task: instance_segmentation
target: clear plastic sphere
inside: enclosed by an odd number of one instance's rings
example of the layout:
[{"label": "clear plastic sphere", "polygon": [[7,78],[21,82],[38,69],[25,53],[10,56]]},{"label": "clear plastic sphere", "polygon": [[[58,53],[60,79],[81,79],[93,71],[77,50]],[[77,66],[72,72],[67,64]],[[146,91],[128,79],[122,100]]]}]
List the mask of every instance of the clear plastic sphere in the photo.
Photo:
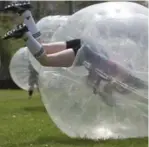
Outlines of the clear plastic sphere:
[{"label": "clear plastic sphere", "polygon": [[[57,30],[52,39],[55,40],[65,40],[73,38],[81,38],[82,42],[82,46],[79,51],[72,67],[68,68],[53,68],[49,71],[41,70],[39,78],[39,86],[43,102],[49,114],[57,126],[70,137],[75,137],[95,139],[120,138],[138,137],[147,136],[148,125],[147,84],[147,70],[148,36],[147,32],[148,28],[147,23],[148,17],[146,16],[147,8],[133,3],[126,3],[110,2],[91,6],[80,11],[71,16],[65,26]],[[91,18],[89,23],[87,18]]]},{"label": "clear plastic sphere", "polygon": [[74,38],[80,38],[81,35],[84,30],[86,25],[87,25],[91,22],[92,16],[96,15],[100,15],[101,17],[105,17],[110,15],[113,16],[117,14],[122,15],[127,15],[127,13],[131,13],[144,15],[148,16],[148,9],[142,5],[131,2],[106,2],[104,3],[92,5],[81,10],[77,12],[69,18],[64,26],[60,27],[59,28],[55,33],[52,38],[52,41],[67,40]]},{"label": "clear plastic sphere", "polygon": [[27,48],[22,48],[18,50],[14,55],[11,60],[9,68],[10,72],[10,74],[14,82],[21,88],[25,90],[29,90],[30,86],[31,87],[35,89],[38,87],[38,74],[33,67],[29,59],[30,53]]},{"label": "clear plastic sphere", "polygon": [[[34,88],[37,88],[38,75],[37,72],[42,68],[43,68],[40,63],[36,60],[28,50],[25,46],[24,48],[19,49],[16,53],[12,58],[10,65],[10,73],[13,80],[19,87],[25,90],[27,90],[34,85]],[[41,41],[45,43],[50,42],[50,40],[53,34],[56,30],[59,27],[67,21],[68,17],[69,16],[61,16],[58,15],[54,16],[49,16],[45,17],[38,21],[37,26],[39,30],[40,30],[42,34],[41,37]]]},{"label": "clear plastic sphere", "polygon": [[51,38],[55,32],[59,27],[64,25],[67,21],[69,17],[70,16],[66,16],[56,15],[54,16],[47,16],[41,19],[37,22],[37,28],[40,30],[42,35],[41,36],[41,41],[47,43],[49,43]]},{"label": "clear plastic sphere", "polygon": [[[49,43],[51,42],[51,38],[58,28],[64,26],[67,21],[69,17],[70,16],[64,16],[57,15],[53,16],[47,16],[39,20],[37,24],[37,28],[40,30],[41,34],[41,42],[44,43]],[[31,54],[30,59],[30,60],[33,66],[36,71],[40,71],[42,69],[40,68],[45,68],[46,71],[49,68],[50,71],[52,69],[49,67],[46,68],[41,66],[41,65]]]}]

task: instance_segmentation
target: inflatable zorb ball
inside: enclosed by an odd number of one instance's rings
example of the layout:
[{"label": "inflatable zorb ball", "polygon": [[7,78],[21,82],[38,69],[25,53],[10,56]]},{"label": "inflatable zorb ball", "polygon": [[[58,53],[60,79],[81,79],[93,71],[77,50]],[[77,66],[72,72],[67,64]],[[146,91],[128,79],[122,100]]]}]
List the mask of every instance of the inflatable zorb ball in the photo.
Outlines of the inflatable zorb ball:
[{"label": "inflatable zorb ball", "polygon": [[[53,35],[59,27],[63,27],[67,21],[69,17],[70,16],[65,15],[67,16],[56,15],[54,16],[47,16],[41,19],[37,22],[37,28],[40,30],[41,34],[41,42],[44,43],[50,43],[51,41],[51,39]],[[30,58],[30,60],[33,66],[36,71],[40,71],[41,69],[42,68],[43,68],[37,60],[31,55]],[[44,68],[46,69],[50,68],[51,69],[49,66],[48,68]]]},{"label": "inflatable zorb ball", "polygon": [[[36,89],[38,86],[38,72],[42,67],[40,64],[32,55],[25,46],[24,48],[20,48],[14,55],[11,60],[9,70],[10,68],[10,73],[13,80],[19,87],[25,90],[27,90],[31,87]],[[38,29],[40,30],[42,34],[41,37],[42,42],[46,43],[50,42],[50,40],[53,34],[56,30],[59,27],[67,21],[68,16],[49,16],[42,18],[37,24]]]},{"label": "inflatable zorb ball", "polygon": [[[118,3],[106,3],[92,6],[84,9],[78,12],[71,17],[68,22],[70,22],[63,28],[58,30],[52,40],[59,40],[77,37],[81,37],[82,41],[82,46],[77,55],[72,67],[68,68],[55,68],[51,71],[40,70],[39,86],[43,102],[50,116],[60,130],[71,137],[75,137],[95,139],[122,138],[139,137],[148,136],[148,120],[147,77],[148,65],[147,67],[148,39],[148,28],[147,24],[148,18],[146,15],[147,10],[145,7],[132,3]],[[131,11],[127,11],[129,7],[132,11],[135,7],[140,8],[140,13],[136,13]],[[81,24],[79,25],[78,21],[72,21],[75,20],[79,20]],[[89,23],[88,21],[89,15],[91,18]]]},{"label": "inflatable zorb ball", "polygon": [[59,27],[59,28],[54,34],[52,38],[52,41],[56,41],[67,40],[74,38],[80,38],[82,34],[82,33],[86,27],[84,27],[90,23],[93,16],[99,14],[99,16],[104,17],[109,15],[113,16],[120,13],[123,15],[127,15],[127,13],[139,14],[143,15],[148,16],[148,9],[145,7],[136,3],[128,2],[106,2],[104,3],[92,5],[81,10],[77,12],[69,18],[63,27]]},{"label": "inflatable zorb ball", "polygon": [[11,60],[9,68],[10,72],[10,74],[13,80],[16,84],[18,86],[24,90],[28,90],[32,87],[34,89],[36,89],[38,86],[38,74],[37,72],[33,67],[30,60],[29,61],[29,56],[31,56],[31,54],[25,46],[24,48],[20,48],[14,55]]},{"label": "inflatable zorb ball", "polygon": [[41,19],[37,22],[37,28],[40,30],[41,34],[41,38],[42,42],[47,43],[49,43],[51,38],[58,28],[64,25],[67,21],[69,17],[70,16],[66,16],[57,15],[53,16],[47,16]]}]

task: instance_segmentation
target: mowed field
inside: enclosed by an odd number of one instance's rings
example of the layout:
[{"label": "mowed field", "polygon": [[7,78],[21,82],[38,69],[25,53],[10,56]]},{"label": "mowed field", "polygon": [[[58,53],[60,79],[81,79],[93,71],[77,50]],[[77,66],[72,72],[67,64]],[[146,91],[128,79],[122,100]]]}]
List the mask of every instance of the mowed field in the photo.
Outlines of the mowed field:
[{"label": "mowed field", "polygon": [[72,139],[68,137],[59,130],[52,121],[49,117],[40,99],[40,95],[36,93],[33,97],[33,98],[29,100],[26,92],[21,90],[0,90],[0,147],[147,147],[148,145],[148,138],[140,138],[120,140],[104,140],[94,141],[90,140]]}]

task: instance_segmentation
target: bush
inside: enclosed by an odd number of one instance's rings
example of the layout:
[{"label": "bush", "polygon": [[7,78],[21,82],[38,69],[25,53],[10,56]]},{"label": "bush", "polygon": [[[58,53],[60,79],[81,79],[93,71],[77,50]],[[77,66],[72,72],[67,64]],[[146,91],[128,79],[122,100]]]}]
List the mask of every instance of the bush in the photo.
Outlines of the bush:
[{"label": "bush", "polygon": [[0,80],[5,79],[10,79],[9,68],[9,64],[12,56],[16,51],[17,50],[21,47],[23,46],[23,41],[21,40],[18,41],[14,40],[2,40],[1,37],[10,29],[14,27],[14,25],[11,25],[15,23],[15,19],[14,19],[13,15],[8,14],[6,15],[0,15],[0,37],[1,35],[0,40],[0,64],[1,62],[0,67]]}]

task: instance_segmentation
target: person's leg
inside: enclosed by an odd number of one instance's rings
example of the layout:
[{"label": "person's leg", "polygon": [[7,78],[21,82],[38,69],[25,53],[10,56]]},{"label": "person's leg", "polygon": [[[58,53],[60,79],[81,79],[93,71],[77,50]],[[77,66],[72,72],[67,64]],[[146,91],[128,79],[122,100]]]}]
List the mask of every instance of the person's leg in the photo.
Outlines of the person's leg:
[{"label": "person's leg", "polygon": [[61,51],[66,50],[66,42],[62,41],[61,42],[57,42],[45,43],[41,43],[43,47],[45,52],[47,53],[45,54],[51,54],[56,53]]},{"label": "person's leg", "polygon": [[46,53],[47,54],[51,54],[66,50],[66,49],[70,49],[71,48],[77,51],[77,48],[78,50],[81,46],[81,40],[79,39],[72,39],[68,41],[55,42],[49,43],[44,44],[46,43],[42,43],[42,45]]},{"label": "person's leg", "polygon": [[[45,49],[44,51],[44,46],[43,46],[33,37],[31,32],[29,32],[28,28],[24,25],[19,25],[17,28],[12,30],[8,32],[4,35],[3,39],[18,38],[25,36],[27,40],[26,43],[26,44],[28,48],[32,54],[41,64],[41,65],[46,66],[47,66],[66,67],[71,66],[74,60],[78,49],[80,48],[81,44],[79,39],[75,39],[73,40],[67,41],[64,43],[62,48],[54,48],[54,45],[48,46],[47,50],[51,51],[50,50],[55,52],[54,49],[59,50],[59,52],[54,53],[50,52],[53,54],[46,54]],[[55,45],[56,47],[56,44]],[[73,48],[70,48],[71,47]]]},{"label": "person's leg", "polygon": [[39,61],[41,61],[39,62],[45,65],[43,66],[47,66],[60,67],[70,67],[72,65],[75,58],[75,54],[73,50],[74,49],[66,49],[68,50],[64,50],[53,54],[50,54],[46,55],[46,54],[41,57],[40,57]]},{"label": "person's leg", "polygon": [[31,99],[34,92],[34,88],[33,90],[31,86],[28,91],[28,99]]},{"label": "person's leg", "polygon": [[[52,45],[52,44],[48,46],[47,45],[47,50],[52,54],[48,54],[44,51],[46,50],[44,47],[46,46],[43,46],[34,38],[30,32],[26,32],[25,35],[28,39],[26,44],[30,51],[40,63],[44,66],[62,67],[67,67],[71,66],[75,58],[77,51],[80,47],[81,46],[81,42],[80,39],[76,39],[64,42],[66,43],[58,44],[60,43],[56,44],[56,43]],[[57,49],[56,47],[57,44]],[[70,48],[71,47],[73,48]],[[55,53],[52,53],[53,52]]]},{"label": "person's leg", "polygon": [[40,31],[38,30],[35,22],[33,16],[32,18],[32,14],[30,10],[27,10],[25,11],[20,15],[23,16],[24,20],[24,24],[27,26],[28,30],[32,33],[33,37],[37,39],[39,41],[41,40],[39,39],[41,35]]},{"label": "person's leg", "polygon": [[[68,67],[72,65],[74,60],[77,53],[77,52],[81,46],[81,40],[79,39],[73,39],[68,41],[62,42],[58,42],[46,44],[42,44],[43,49],[45,52],[41,57],[40,55],[40,59],[39,57],[38,60],[42,65],[46,66],[63,67]],[[30,45],[28,44],[28,47],[31,48],[33,47],[29,47]]]},{"label": "person's leg", "polygon": [[30,1],[15,1],[17,2],[12,2],[12,3],[4,7],[3,12],[6,13],[10,12],[12,13],[16,13],[20,15],[24,19],[24,23],[32,34],[34,38],[36,38],[39,42],[40,40],[40,38],[41,34],[37,27],[36,28],[36,24],[33,17],[32,16],[31,10],[33,7],[30,3]]},{"label": "person's leg", "polygon": [[[76,52],[80,45],[80,41],[79,39],[71,40],[66,42],[62,42],[49,44],[42,44],[42,45],[35,40],[34,38],[36,38],[40,43],[39,36],[40,38],[40,33],[37,28],[36,25],[36,24],[33,18],[30,10],[31,6],[29,2],[25,3],[24,2],[20,5],[12,5],[10,6],[5,9],[6,11],[10,11],[10,10],[15,12],[16,10],[24,19],[24,23],[27,27],[26,26],[27,30],[31,33],[26,33],[27,39],[28,37],[27,44],[27,45],[32,54],[33,54],[42,65],[47,66],[71,66],[74,60]],[[69,50],[66,50],[67,49]]]}]

